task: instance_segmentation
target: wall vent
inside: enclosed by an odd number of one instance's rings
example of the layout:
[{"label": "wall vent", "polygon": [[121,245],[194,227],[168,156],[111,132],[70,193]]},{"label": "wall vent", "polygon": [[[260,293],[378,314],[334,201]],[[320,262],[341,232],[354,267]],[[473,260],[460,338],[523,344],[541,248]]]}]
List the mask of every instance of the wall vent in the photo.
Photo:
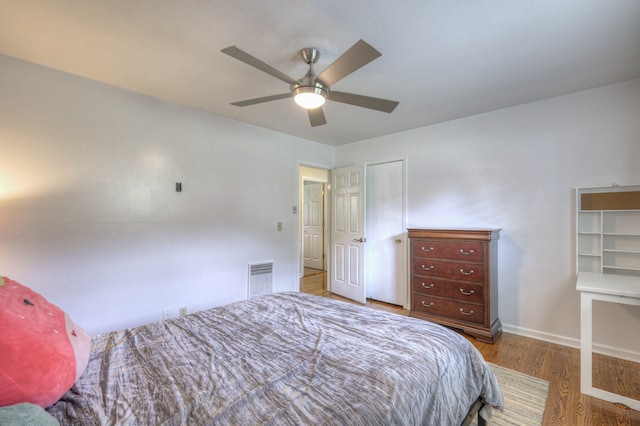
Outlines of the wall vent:
[{"label": "wall vent", "polygon": [[273,293],[273,262],[262,262],[260,263],[250,263],[248,266],[248,300],[260,295]]}]

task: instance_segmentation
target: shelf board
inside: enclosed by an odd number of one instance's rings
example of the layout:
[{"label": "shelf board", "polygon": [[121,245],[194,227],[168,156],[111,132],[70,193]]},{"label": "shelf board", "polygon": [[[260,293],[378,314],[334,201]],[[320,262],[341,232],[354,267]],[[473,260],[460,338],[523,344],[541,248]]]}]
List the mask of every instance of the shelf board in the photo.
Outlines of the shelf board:
[{"label": "shelf board", "polygon": [[590,257],[600,257],[602,256],[598,253],[580,253],[577,255],[581,256]]},{"label": "shelf board", "polygon": [[602,268],[605,269],[625,270],[626,271],[640,271],[640,268],[628,267],[617,266],[609,265],[603,265]]},{"label": "shelf board", "polygon": [[618,253],[639,254],[640,254],[640,250],[634,250],[616,249],[604,249],[601,251],[605,252]]}]

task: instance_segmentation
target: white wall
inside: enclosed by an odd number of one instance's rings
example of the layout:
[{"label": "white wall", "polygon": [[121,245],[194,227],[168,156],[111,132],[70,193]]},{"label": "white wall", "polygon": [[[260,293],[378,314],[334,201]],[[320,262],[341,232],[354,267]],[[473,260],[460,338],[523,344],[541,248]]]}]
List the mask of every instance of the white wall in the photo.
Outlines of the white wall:
[{"label": "white wall", "polygon": [[[92,334],[161,319],[163,308],[187,306],[189,312],[246,298],[247,262],[274,260],[274,290],[297,290],[297,218],[291,207],[298,204],[298,165],[303,163],[332,168],[334,160],[334,148],[236,122],[0,55],[0,273],[35,289],[66,310]],[[175,192],[175,182],[182,182],[183,192]],[[285,224],[282,232],[275,231],[278,220]]]},{"label": "white wall", "polygon": [[[407,157],[409,226],[495,226],[503,228],[500,241],[500,317],[507,330],[574,345],[579,334],[579,298],[575,288],[573,186],[640,183],[640,80],[613,85],[348,145],[337,149],[250,126],[0,55],[0,273],[29,285],[66,310],[92,334],[160,319],[163,307],[188,306],[189,312],[245,298],[247,262],[275,260],[275,290],[297,290],[297,218],[290,209],[299,202],[298,167],[302,163],[330,169],[336,165]],[[626,338],[640,323],[639,309],[602,306],[596,308],[596,341],[634,354],[640,353],[640,340]],[[183,193],[175,193],[176,181],[183,182]],[[276,221],[284,222],[284,232],[276,232]]]},{"label": "white wall", "polygon": [[[499,315],[506,330],[575,346],[579,335],[579,294],[575,289],[574,186],[640,183],[640,79],[519,106],[343,146],[336,149],[336,166],[408,156],[408,227],[502,227],[499,245]],[[597,307],[593,317],[600,323],[595,327],[595,341],[622,350],[618,355],[637,359],[640,354],[640,339],[628,339],[640,325],[640,308],[606,305]]]}]

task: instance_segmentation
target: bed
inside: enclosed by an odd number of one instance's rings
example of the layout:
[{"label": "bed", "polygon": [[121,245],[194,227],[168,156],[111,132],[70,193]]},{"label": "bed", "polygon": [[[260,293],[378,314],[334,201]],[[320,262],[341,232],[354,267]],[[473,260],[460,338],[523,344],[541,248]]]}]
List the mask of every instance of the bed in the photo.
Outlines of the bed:
[{"label": "bed", "polygon": [[359,425],[398,424],[463,425],[483,406],[483,418],[491,415],[492,408],[503,409],[503,398],[494,374],[477,350],[463,337],[437,324],[304,293],[288,292],[267,295],[169,320],[95,336],[87,368],[68,393],[46,410],[62,424],[195,425],[311,424],[316,425],[340,424]]}]

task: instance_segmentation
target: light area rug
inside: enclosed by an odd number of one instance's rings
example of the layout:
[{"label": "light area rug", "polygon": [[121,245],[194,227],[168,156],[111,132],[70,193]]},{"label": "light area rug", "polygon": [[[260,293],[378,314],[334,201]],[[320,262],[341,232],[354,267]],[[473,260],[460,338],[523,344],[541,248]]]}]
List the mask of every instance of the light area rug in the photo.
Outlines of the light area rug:
[{"label": "light area rug", "polygon": [[[492,426],[512,425],[525,426],[541,426],[548,396],[549,382],[490,363],[502,390],[505,402],[505,406],[504,413],[494,409],[494,413],[488,424]],[[473,425],[477,424],[474,419]]]}]

